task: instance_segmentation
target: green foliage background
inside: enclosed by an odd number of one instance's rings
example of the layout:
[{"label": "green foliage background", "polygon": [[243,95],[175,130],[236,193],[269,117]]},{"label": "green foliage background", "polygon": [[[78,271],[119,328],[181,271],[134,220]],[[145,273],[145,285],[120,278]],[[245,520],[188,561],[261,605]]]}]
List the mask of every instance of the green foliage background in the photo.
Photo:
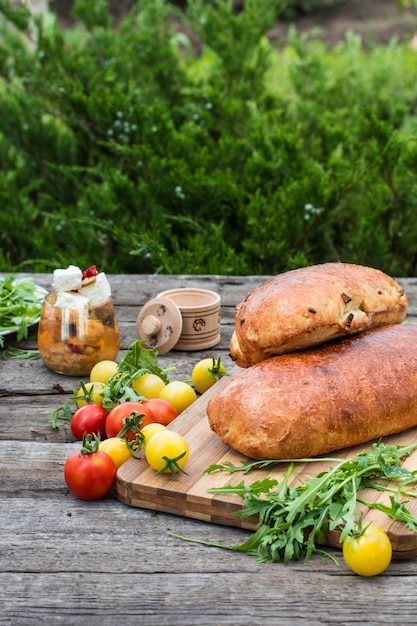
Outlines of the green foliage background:
[{"label": "green foliage background", "polygon": [[164,0],[139,0],[132,11],[117,27],[112,23],[105,0],[76,0],[74,12],[79,24],[74,30],[62,31],[52,19],[33,23],[27,10],[11,11],[8,0],[0,0],[0,209],[0,271],[47,271],[73,263],[85,267],[94,263],[109,273],[273,274],[307,264],[339,260],[375,266],[397,277],[417,274],[417,54],[408,43],[364,47],[360,39],[349,32],[345,41],[331,51],[318,41],[308,41],[292,30],[286,46],[271,45],[266,36],[283,5],[275,0],[246,0],[242,12],[233,11],[233,2],[190,0],[184,10]]}]

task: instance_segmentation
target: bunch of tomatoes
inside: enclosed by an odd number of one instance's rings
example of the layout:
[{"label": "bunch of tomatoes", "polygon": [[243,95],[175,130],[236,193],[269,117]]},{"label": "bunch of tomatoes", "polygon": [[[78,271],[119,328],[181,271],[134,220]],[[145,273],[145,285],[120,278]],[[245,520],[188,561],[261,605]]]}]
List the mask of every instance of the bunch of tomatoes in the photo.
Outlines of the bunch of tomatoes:
[{"label": "bunch of tomatoes", "polygon": [[168,427],[178,415],[194,402],[222,376],[228,374],[219,359],[207,358],[198,362],[193,369],[190,383],[178,380],[170,382],[165,371],[160,369],[154,351],[144,349],[139,341],[132,345],[120,363],[108,360],[97,363],[90,372],[90,380],[74,393],[75,411],[67,404],[56,411],[52,425],[56,427],[56,418],[68,419],[73,436],[82,443],[81,448],[69,456],[64,467],[64,477],[69,490],[80,499],[94,500],[104,497],[112,488],[115,482],[117,469],[132,457],[140,458],[142,452],[148,464],[158,473],[170,473],[177,481],[179,473],[185,473],[184,467],[189,459],[189,447],[183,436]]},{"label": "bunch of tomatoes", "polygon": [[[178,475],[183,472],[189,457],[189,447],[183,436],[168,427],[176,418],[219,379],[228,373],[219,359],[206,358],[194,365],[190,382],[177,381],[169,382],[166,372],[158,367],[156,353],[143,348],[140,342],[135,342],[120,363],[113,361],[101,361],[94,366],[90,374],[90,380],[74,393],[76,408],[74,413],[67,404],[57,410],[51,424],[56,427],[56,418],[62,417],[69,420],[72,433],[76,439],[82,441],[81,449],[70,455],[65,463],[64,475],[67,486],[74,495],[85,500],[95,500],[103,497],[113,488],[118,468],[129,459],[143,455],[151,468],[157,473],[169,473],[178,481]],[[392,557],[392,545],[386,533],[373,524],[363,527],[360,521],[357,528],[343,540],[343,556],[348,567],[358,575],[369,577],[380,574],[388,567]]]}]

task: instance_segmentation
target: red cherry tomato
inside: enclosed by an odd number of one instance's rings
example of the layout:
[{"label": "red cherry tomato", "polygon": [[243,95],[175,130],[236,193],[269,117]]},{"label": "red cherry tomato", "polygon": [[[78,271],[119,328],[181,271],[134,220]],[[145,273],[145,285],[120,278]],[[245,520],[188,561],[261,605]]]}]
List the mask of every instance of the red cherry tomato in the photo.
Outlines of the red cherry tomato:
[{"label": "red cherry tomato", "polygon": [[69,490],[77,497],[84,500],[96,500],[105,496],[112,488],[114,484],[116,475],[116,466],[113,460],[107,453],[103,452],[98,449],[99,441],[98,437],[93,445],[91,442],[91,434],[83,438],[83,447],[68,457],[64,467],[64,478]]},{"label": "red cherry tomato", "polygon": [[105,426],[108,413],[101,405],[93,403],[82,405],[72,416],[70,424],[71,430],[76,439],[81,441],[84,434],[99,434],[101,439],[105,439],[106,435]]},{"label": "red cherry tomato", "polygon": [[166,426],[175,419],[179,415],[176,409],[169,401],[159,398],[150,398],[142,403],[146,405],[151,409],[156,421],[161,424]]},{"label": "red cherry tomato", "polygon": [[[145,405],[145,402],[137,402],[127,401],[115,406],[109,413],[106,420],[105,428],[107,437],[117,437],[124,427],[123,419],[133,416],[141,416],[139,429],[147,424],[155,422],[156,420],[150,407]],[[134,440],[136,436],[133,430],[127,430],[126,435],[130,440]]]}]

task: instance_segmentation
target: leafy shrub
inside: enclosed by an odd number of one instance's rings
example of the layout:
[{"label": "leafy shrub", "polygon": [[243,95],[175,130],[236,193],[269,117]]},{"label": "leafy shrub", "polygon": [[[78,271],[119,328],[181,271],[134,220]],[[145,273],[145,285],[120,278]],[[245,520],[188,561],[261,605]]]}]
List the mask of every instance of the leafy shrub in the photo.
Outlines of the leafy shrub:
[{"label": "leafy shrub", "polygon": [[105,0],[77,0],[73,11],[80,24],[72,31],[61,31],[53,21],[38,20],[34,28],[24,9],[12,14],[0,0],[0,14],[7,15],[0,36],[0,270],[48,270],[74,262],[83,267],[94,263],[108,272],[138,272],[268,274],[311,263],[340,260],[369,264],[396,275],[413,275],[417,264],[416,124],[417,56],[408,46],[394,42],[365,51],[358,38],[351,35],[333,51],[293,33],[286,48],[274,48],[265,37],[278,12],[278,0],[246,0],[242,11],[235,13],[232,2],[191,0],[184,11],[163,0],[140,0],[116,28],[111,22]]}]

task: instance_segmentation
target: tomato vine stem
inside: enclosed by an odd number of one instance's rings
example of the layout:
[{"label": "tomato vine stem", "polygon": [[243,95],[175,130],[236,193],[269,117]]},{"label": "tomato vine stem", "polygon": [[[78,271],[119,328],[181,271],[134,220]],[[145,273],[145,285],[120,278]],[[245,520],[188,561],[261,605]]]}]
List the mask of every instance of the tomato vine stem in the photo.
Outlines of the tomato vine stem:
[{"label": "tomato vine stem", "polygon": [[186,455],[186,451],[172,459],[166,456],[162,456],[162,458],[165,462],[165,465],[161,469],[156,472],[157,475],[164,473],[168,470],[170,471],[174,479],[178,481],[179,480],[178,476],[178,472],[182,472],[184,475],[188,473],[179,465],[179,461]]}]

